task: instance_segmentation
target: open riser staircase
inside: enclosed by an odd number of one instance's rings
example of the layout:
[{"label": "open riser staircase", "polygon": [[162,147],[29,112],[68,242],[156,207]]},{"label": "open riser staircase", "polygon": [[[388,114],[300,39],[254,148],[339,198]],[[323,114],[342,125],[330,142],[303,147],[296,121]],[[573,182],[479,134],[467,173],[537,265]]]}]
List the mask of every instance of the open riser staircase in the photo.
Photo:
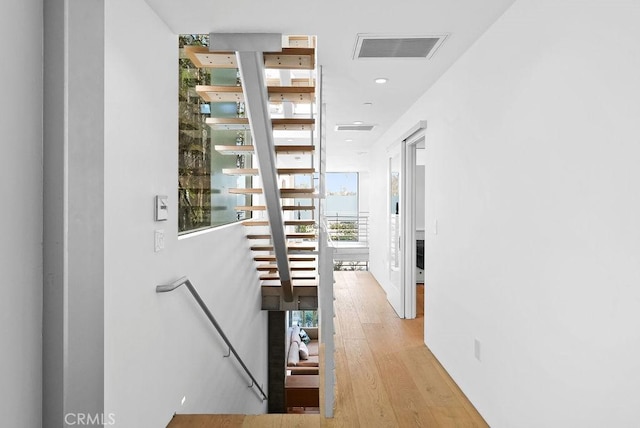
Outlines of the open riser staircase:
[{"label": "open riser staircase", "polygon": [[[247,203],[235,206],[238,217],[248,219],[243,221],[259,275],[262,292],[262,310],[279,310],[318,309],[318,292],[317,195],[314,182],[316,156],[314,142],[316,89],[315,84],[315,59],[314,38],[285,38],[280,41],[286,47],[259,52],[257,61],[251,52],[234,52],[232,39],[228,49],[225,45],[226,41],[212,37],[210,46],[189,46],[184,49],[192,62],[199,67],[227,69],[239,68],[236,85],[219,85],[197,86],[195,91],[206,103],[236,103],[237,109],[235,117],[209,117],[206,122],[212,130],[237,131],[236,145],[212,144],[215,151],[236,159],[236,168],[224,168],[221,173],[231,176],[251,177],[251,186],[226,189],[229,195],[236,195]],[[222,43],[223,49],[217,49],[215,42]],[[258,40],[258,47],[265,40]]]},{"label": "open riser staircase", "polygon": [[[321,353],[321,407],[326,418],[333,417],[335,376],[333,306],[333,249],[328,246],[327,226],[319,220],[319,196],[316,189],[322,189],[326,145],[322,141],[321,113],[314,104],[322,104],[321,90],[316,90],[316,78],[322,87],[322,74],[316,71],[315,37],[256,34],[211,33],[207,45],[184,46],[184,52],[194,65],[210,78],[194,88],[190,94],[202,100],[212,115],[204,120],[210,132],[212,148],[217,153],[210,176],[227,177],[238,186],[223,185],[210,190],[222,194],[225,201],[236,200],[235,214],[245,227],[247,242],[251,249],[261,288],[263,310],[278,311],[301,310],[319,310]],[[277,387],[280,380],[270,378],[269,384]],[[320,149],[316,155],[315,137]],[[270,405],[278,400],[269,398]]]}]

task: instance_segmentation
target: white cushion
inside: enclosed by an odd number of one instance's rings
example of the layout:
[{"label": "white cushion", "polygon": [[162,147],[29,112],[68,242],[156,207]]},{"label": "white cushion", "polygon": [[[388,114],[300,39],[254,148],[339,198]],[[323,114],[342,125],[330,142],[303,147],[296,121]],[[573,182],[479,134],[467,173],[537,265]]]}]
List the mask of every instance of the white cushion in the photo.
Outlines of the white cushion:
[{"label": "white cushion", "polygon": [[298,342],[292,342],[290,346],[289,353],[287,359],[287,365],[290,366],[297,366],[299,362],[299,349]]},{"label": "white cushion", "polygon": [[310,357],[311,356],[315,356],[319,355],[319,345],[318,341],[312,340],[310,343],[306,344],[309,352]]},{"label": "white cushion", "polygon": [[307,360],[309,357],[309,351],[306,344],[303,342],[302,341],[299,345],[299,355],[300,359],[305,360]]}]

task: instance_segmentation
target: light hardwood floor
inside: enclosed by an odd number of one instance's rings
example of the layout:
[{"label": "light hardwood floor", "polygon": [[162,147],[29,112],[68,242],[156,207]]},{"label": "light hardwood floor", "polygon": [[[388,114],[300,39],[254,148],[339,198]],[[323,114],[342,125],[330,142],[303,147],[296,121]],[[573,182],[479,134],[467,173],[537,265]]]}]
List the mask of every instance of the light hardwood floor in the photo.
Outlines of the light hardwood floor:
[{"label": "light hardwood floor", "polygon": [[487,427],[486,423],[424,344],[423,339],[423,286],[418,286],[418,317],[412,321],[399,319],[387,301],[384,292],[369,272],[335,272],[336,342],[336,371],[337,383],[334,419],[326,419],[319,415],[176,415],[167,428],[252,427],[357,427],[368,428],[407,427]]}]

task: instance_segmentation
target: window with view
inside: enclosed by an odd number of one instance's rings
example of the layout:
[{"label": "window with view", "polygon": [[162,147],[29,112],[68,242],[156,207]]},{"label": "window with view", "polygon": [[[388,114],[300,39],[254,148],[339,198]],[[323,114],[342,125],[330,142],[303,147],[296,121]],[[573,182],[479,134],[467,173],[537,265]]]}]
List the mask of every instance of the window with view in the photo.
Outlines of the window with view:
[{"label": "window with view", "polygon": [[353,172],[347,173],[335,173],[326,173],[326,206],[325,210],[331,238],[334,241],[359,241],[359,236],[358,187],[358,173]]},{"label": "window with view", "polygon": [[251,195],[235,194],[231,190],[251,187],[252,176],[237,175],[237,170],[252,167],[252,156],[248,154],[235,154],[216,149],[216,147],[246,145],[251,145],[251,133],[246,129],[214,129],[207,123],[207,119],[217,117],[244,117],[244,102],[212,102],[207,100],[206,95],[196,89],[208,86],[240,86],[238,70],[234,68],[208,68],[198,65],[194,58],[198,52],[207,51],[208,35],[180,35],[178,44],[179,52],[179,111],[178,115],[179,129],[178,143],[179,165],[178,199],[179,221],[179,233],[186,233],[206,228],[218,226],[242,220],[248,215],[245,211],[237,211],[235,207],[251,205]]},{"label": "window with view", "polygon": [[326,195],[326,209],[325,211],[327,216],[339,216],[352,217],[358,215],[358,172],[327,172],[325,176]]},{"label": "window with view", "polygon": [[318,327],[318,315],[317,311],[291,311],[289,316],[290,326],[311,327]]}]

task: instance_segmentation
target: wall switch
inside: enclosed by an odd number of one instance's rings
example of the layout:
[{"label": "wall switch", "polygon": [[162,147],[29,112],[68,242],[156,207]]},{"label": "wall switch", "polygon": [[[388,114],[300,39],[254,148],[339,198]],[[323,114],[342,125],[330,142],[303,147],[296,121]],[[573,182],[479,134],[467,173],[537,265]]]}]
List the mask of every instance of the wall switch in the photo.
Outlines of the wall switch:
[{"label": "wall switch", "polygon": [[168,218],[168,196],[164,195],[157,195],[155,198],[155,221],[166,221]]},{"label": "wall switch", "polygon": [[481,361],[481,348],[480,350],[481,345],[478,339],[474,339],[474,354],[475,358],[479,361]]},{"label": "wall switch", "polygon": [[433,234],[436,235],[438,234],[438,220],[436,220],[438,219],[434,220],[433,229]]},{"label": "wall switch", "polygon": [[154,233],[154,244],[155,252],[158,252],[164,249],[165,245],[164,238],[164,230],[155,230]]}]

